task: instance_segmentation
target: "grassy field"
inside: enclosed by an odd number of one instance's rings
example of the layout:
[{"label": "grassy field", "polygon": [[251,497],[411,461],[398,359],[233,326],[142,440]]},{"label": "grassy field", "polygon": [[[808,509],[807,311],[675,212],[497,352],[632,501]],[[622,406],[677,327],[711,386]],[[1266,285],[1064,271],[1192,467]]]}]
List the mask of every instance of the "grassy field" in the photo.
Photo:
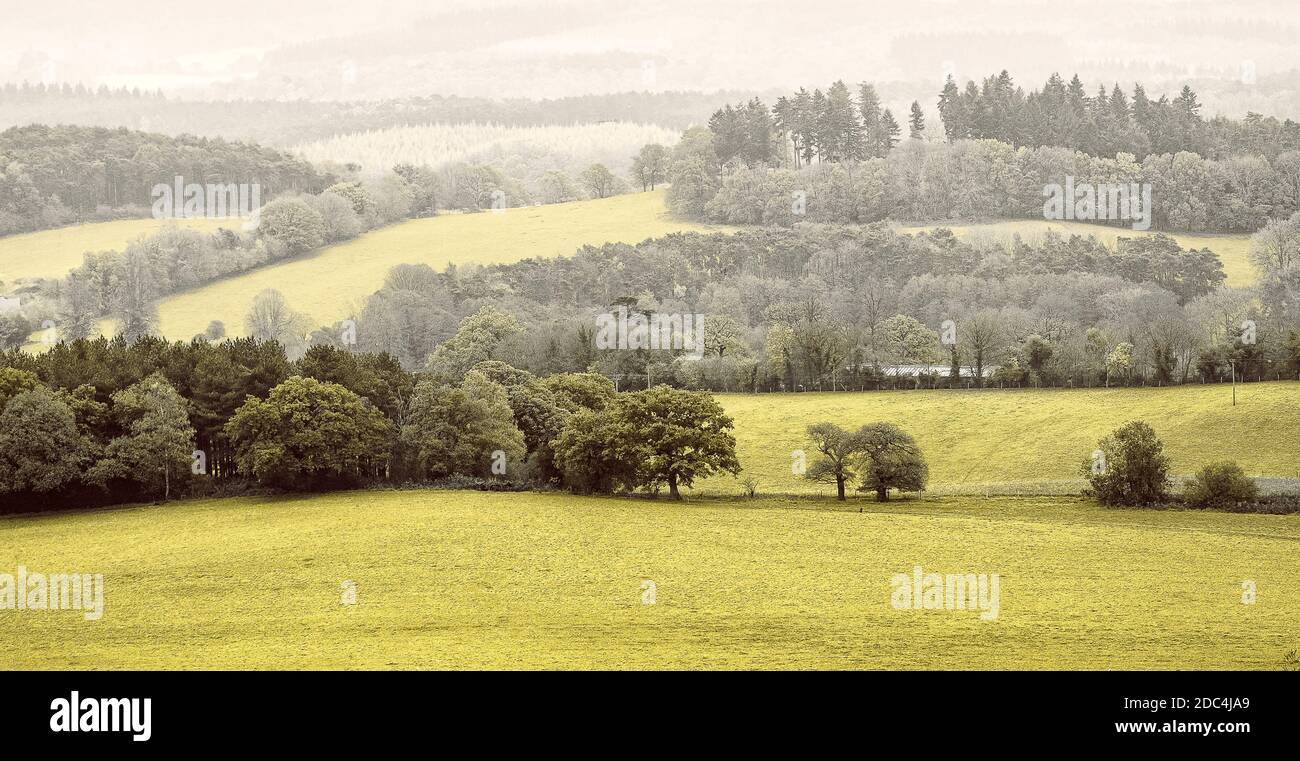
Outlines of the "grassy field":
[{"label": "grassy field", "polygon": [[191,219],[171,220],[136,219],[79,225],[19,235],[0,237],[0,285],[8,286],[22,278],[54,278],[63,276],[83,262],[84,253],[91,251],[121,250],[133,239],[156,232],[167,224],[174,224],[193,229],[212,231],[224,226],[238,229],[243,221],[236,219]]},{"label": "grassy field", "polygon": [[246,314],[255,295],[268,287],[280,290],[292,308],[309,315],[313,327],[332,323],[358,312],[366,297],[379,289],[389,268],[400,263],[425,263],[439,270],[450,264],[483,264],[508,263],[531,257],[571,255],[584,244],[611,241],[636,242],[675,231],[711,229],[668,216],[662,191],[624,195],[606,199],[470,214],[455,214],[410,221],[373,231],[347,243],[328,247],[316,253],[272,265],[164,299],[159,306],[161,333],[172,339],[187,339],[203,330],[213,318],[224,322],[230,335],[243,335]]},{"label": "grassy field", "polygon": [[[1300,642],[1300,586],[1296,582],[1300,516],[1241,515],[1210,512],[1106,510],[1073,498],[931,498],[853,512],[835,510],[833,502],[786,500],[668,502],[525,494],[426,491],[342,493],[303,498],[207,500],[86,513],[0,519],[0,571],[103,573],[104,615],[92,623],[76,611],[0,611],[0,669],[319,668],[845,668],[1272,669]],[[899,610],[891,606],[891,578],[920,565],[926,573],[999,574],[998,615],[986,621],[970,610]],[[1243,604],[1243,581],[1257,588],[1257,604]],[[343,583],[355,583],[355,604],[343,605]],[[642,596],[646,580],[654,583],[653,605]]]},{"label": "grassy field", "polygon": [[[1043,389],[964,391],[932,390],[853,393],[725,394],[716,396],[735,422],[740,463],[759,480],[759,493],[831,493],[834,488],[809,482],[792,474],[792,451],[808,447],[805,429],[812,422],[831,421],[849,429],[880,420],[896,423],[915,437],[930,466],[931,488],[939,492],[1077,492],[1081,485],[1077,466],[1095,449],[1098,439],[1131,419],[1147,420],[1162,438],[1176,474],[1190,474],[1205,463],[1220,459],[1235,459],[1250,475],[1300,478],[1300,382],[1271,382],[1238,385],[1238,406],[1231,406],[1231,388],[1225,384],[1154,388],[1102,389]],[[736,478],[719,476],[700,484],[703,493],[735,495],[741,490]]]},{"label": "grassy field", "polygon": [[[1156,234],[1106,225],[1071,221],[1015,220],[982,224],[949,226],[958,237],[972,234],[1007,238],[1017,233],[1027,240],[1035,240],[1051,228],[1065,235],[1075,234],[1094,237],[1113,246],[1117,237],[1129,237]],[[1206,235],[1176,234],[1172,236],[1185,248],[1208,248],[1217,254],[1223,263],[1228,286],[1250,286],[1258,277],[1254,268],[1248,258],[1250,235]],[[904,227],[901,231],[912,233],[931,227]]]}]

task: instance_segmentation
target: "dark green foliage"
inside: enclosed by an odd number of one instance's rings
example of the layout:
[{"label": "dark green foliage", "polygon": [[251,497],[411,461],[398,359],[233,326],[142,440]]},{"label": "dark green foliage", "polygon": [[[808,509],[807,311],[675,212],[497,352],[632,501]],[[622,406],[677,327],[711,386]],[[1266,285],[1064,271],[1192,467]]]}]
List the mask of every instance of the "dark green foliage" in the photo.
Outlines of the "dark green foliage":
[{"label": "dark green foliage", "polygon": [[316,489],[359,483],[382,474],[389,458],[394,428],[381,412],[365,400],[340,385],[294,375],[271,390],[267,399],[249,398],[226,424],[225,432],[233,447],[239,468],[265,485],[298,490]]},{"label": "dark green foliage", "polygon": [[437,479],[456,473],[480,477],[511,475],[523,462],[526,451],[525,436],[516,425],[505,388],[491,380],[481,372],[470,371],[459,385],[451,385],[429,376],[424,377],[416,387],[407,419],[401,430],[401,442],[405,463],[411,476],[418,480]]},{"label": "dark green foliage", "polygon": [[[29,492],[42,493],[55,491],[81,479],[90,454],[86,440],[80,435],[73,410],[48,388],[38,387],[11,395],[0,413],[0,494]],[[11,495],[4,498],[6,502],[15,498]]]},{"label": "dark green foliage", "polygon": [[861,482],[857,490],[875,494],[876,501],[887,502],[890,490],[907,491],[922,491],[928,480],[928,467],[914,439],[895,425],[883,421],[862,426],[854,435],[856,448],[861,452],[859,466]]},{"label": "dark green foliage", "polygon": [[1088,479],[1093,494],[1102,504],[1116,506],[1158,505],[1165,500],[1169,486],[1169,458],[1163,451],[1163,444],[1149,425],[1141,421],[1134,421],[1126,424],[1101,440],[1098,445],[1098,451],[1084,461],[1080,472]]},{"label": "dark green foliage", "polygon": [[1236,463],[1229,461],[1220,461],[1203,466],[1190,481],[1184,486],[1183,497],[1187,504],[1197,507],[1222,509],[1254,501],[1259,494],[1255,484]]},{"label": "dark green foliage", "polygon": [[582,411],[572,416],[555,444],[555,461],[563,473],[566,487],[581,493],[607,492],[617,488],[656,490],[666,485],[672,499],[680,499],[680,486],[691,487],[696,480],[720,472],[735,474],[740,470],[731,429],[732,421],[710,395],[658,386],[648,390],[623,394],[601,412]]}]

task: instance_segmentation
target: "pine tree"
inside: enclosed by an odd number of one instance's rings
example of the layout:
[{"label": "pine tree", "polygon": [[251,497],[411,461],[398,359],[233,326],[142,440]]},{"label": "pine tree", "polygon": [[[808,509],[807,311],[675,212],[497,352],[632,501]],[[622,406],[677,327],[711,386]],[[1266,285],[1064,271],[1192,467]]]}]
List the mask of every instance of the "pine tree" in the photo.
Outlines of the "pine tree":
[{"label": "pine tree", "polygon": [[882,114],[879,98],[873,86],[865,82],[859,85],[858,107],[864,131],[864,154],[868,157],[883,157],[888,151],[888,136],[883,123]]},{"label": "pine tree", "polygon": [[899,126],[889,109],[885,109],[882,116],[882,123],[885,135],[887,135],[887,143],[888,149],[892,149],[899,141],[899,135],[901,131]]},{"label": "pine tree", "polygon": [[813,98],[804,88],[800,88],[794,99],[792,109],[792,131],[796,136],[799,154],[804,164],[810,164],[815,151],[816,136],[815,132],[816,122]]},{"label": "pine tree", "polygon": [[828,132],[832,135],[831,150],[826,160],[834,161],[857,160],[865,157],[865,141],[861,124],[858,118],[857,109],[849,90],[845,83],[841,80],[832,84],[827,93],[827,115],[826,124]]},{"label": "pine tree", "polygon": [[940,94],[938,108],[946,136],[951,141],[965,137],[968,130],[965,113],[960,97],[960,92],[953,77],[949,75]]},{"label": "pine tree", "polygon": [[827,100],[825,94],[819,89],[815,89],[812,95],[809,116],[809,149],[815,152],[819,161],[826,160],[826,155],[833,147],[834,137],[829,127],[828,118]]},{"label": "pine tree", "polygon": [[912,101],[909,119],[909,137],[912,139],[921,139],[924,133],[925,125],[923,112],[917,101]]},{"label": "pine tree", "polygon": [[1196,95],[1189,85],[1184,85],[1175,103],[1179,111],[1188,119],[1198,119],[1201,105],[1197,100]]}]

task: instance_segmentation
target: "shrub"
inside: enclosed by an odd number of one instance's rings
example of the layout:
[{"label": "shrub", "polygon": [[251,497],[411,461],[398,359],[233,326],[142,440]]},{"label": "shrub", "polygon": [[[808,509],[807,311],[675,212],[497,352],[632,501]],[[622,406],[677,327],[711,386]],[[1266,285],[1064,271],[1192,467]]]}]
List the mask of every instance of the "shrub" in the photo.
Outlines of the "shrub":
[{"label": "shrub", "polygon": [[1256,500],[1258,492],[1255,484],[1235,462],[1222,461],[1209,464],[1201,468],[1184,488],[1183,498],[1190,505],[1203,508],[1224,508]]},{"label": "shrub", "polygon": [[1134,421],[1126,424],[1101,440],[1093,457],[1085,460],[1081,471],[1089,481],[1093,495],[1103,504],[1129,506],[1157,504],[1165,500],[1169,482],[1169,457],[1163,453],[1163,445],[1151,427],[1143,421]]}]

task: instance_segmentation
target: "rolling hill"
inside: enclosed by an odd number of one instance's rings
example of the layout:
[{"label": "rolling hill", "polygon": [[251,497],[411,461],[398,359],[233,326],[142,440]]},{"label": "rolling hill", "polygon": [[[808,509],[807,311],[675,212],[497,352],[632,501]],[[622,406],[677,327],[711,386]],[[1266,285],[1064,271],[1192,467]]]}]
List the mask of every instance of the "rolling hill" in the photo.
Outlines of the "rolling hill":
[{"label": "rolling hill", "polygon": [[174,220],[132,219],[72,226],[18,235],[0,237],[0,287],[8,287],[20,279],[61,277],[82,263],[85,252],[121,250],[133,239],[153,233],[170,224],[205,231],[213,231],[220,227],[239,229],[244,221],[237,219],[180,219]]},{"label": "rolling hill", "polygon": [[[805,448],[809,464],[814,455],[805,433],[807,425],[826,420],[852,429],[876,420],[895,423],[915,437],[930,467],[930,490],[940,493],[1076,493],[1084,485],[1078,469],[1100,438],[1131,419],[1147,420],[1164,442],[1175,475],[1190,475],[1200,466],[1223,458],[1237,461],[1250,476],[1300,479],[1300,381],[1239,384],[1234,408],[1228,384],[1175,386],[1163,388],[1035,389],[970,391],[936,390],[745,395],[719,394],[717,399],[734,419],[740,464],[758,480],[758,493],[809,493],[833,495],[834,488],[798,477],[792,472],[793,452]],[[702,493],[736,495],[740,485],[728,475],[700,483]]]},{"label": "rolling hill", "polygon": [[[80,610],[0,614],[0,669],[283,669],[552,668],[1278,669],[1286,652],[1300,645],[1295,625],[1300,598],[1294,575],[1300,516],[1239,515],[1213,512],[1104,510],[1077,498],[933,498],[868,508],[864,514],[826,502],[780,500],[667,502],[563,495],[433,491],[392,491],[194,501],[87,513],[1,518],[0,569],[104,574],[103,616],[88,622]],[[984,621],[976,610],[898,609],[892,603],[892,579],[919,566],[927,573],[999,574],[997,616]],[[1245,582],[1258,590],[1257,604],[1242,604]]]},{"label": "rolling hill", "polygon": [[601,199],[469,214],[452,214],[405,222],[370,232],[350,241],[165,298],[159,305],[161,333],[169,338],[185,340],[202,331],[212,319],[224,321],[229,335],[243,335],[246,313],[255,295],[268,287],[281,291],[292,308],[308,315],[313,326],[331,324],[358,311],[365,298],[379,289],[389,268],[400,263],[425,263],[441,271],[447,264],[485,264],[514,262],[529,257],[571,255],[584,244],[611,241],[634,242],[680,230],[704,230],[712,228],[671,218],[665,209],[662,190]]}]

